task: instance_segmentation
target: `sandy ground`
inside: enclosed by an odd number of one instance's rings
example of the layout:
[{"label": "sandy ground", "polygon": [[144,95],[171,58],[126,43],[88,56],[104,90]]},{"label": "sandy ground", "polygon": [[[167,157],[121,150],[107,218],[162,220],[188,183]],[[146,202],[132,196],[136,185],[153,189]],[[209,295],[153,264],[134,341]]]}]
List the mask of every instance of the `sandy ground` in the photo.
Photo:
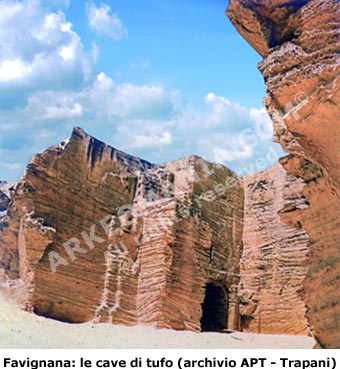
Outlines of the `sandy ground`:
[{"label": "sandy ground", "polygon": [[311,337],[299,336],[265,335],[237,333],[199,333],[176,331],[143,326],[130,327],[91,323],[79,324],[71,324],[63,323],[41,317],[22,311],[4,295],[0,293],[0,348],[4,349],[11,348],[112,348],[206,348],[214,349],[223,348],[240,348],[244,349],[257,348],[313,348],[314,341]]}]

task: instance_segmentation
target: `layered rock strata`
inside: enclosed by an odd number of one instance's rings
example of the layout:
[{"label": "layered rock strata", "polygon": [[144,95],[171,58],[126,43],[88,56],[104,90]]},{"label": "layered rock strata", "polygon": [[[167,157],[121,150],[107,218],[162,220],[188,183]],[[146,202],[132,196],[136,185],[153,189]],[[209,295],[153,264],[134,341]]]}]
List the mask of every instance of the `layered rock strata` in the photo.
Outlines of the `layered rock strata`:
[{"label": "layered rock strata", "polygon": [[[10,200],[8,196],[9,195],[5,193],[5,184],[7,183],[0,181],[0,232],[6,225],[7,213],[7,209],[10,202]],[[0,254],[0,258],[1,262],[0,267],[0,278],[4,279],[4,266],[3,255]]]},{"label": "layered rock strata", "polygon": [[305,199],[300,193],[304,185],[303,181],[287,174],[279,164],[264,172],[241,179],[224,166],[210,163],[194,156],[161,165],[155,165],[127,155],[108,146],[76,128],[68,142],[51,148],[33,158],[24,176],[12,189],[11,202],[7,202],[9,221],[0,234],[2,259],[12,261],[2,266],[7,279],[21,278],[26,284],[26,295],[22,300],[26,309],[48,317],[70,322],[94,321],[128,325],[139,324],[151,324],[161,327],[199,331],[232,329],[272,333],[306,334],[309,325],[305,317],[305,305],[300,294],[306,271],[305,264],[308,240],[305,230],[282,224],[277,211],[297,211],[308,206]]},{"label": "layered rock strata", "polygon": [[[10,263],[3,265],[8,278],[22,278],[27,286],[26,309],[51,318],[71,322],[82,322],[94,319],[98,321],[125,324],[150,323],[160,327],[201,330],[202,323],[207,330],[238,327],[237,300],[238,271],[242,233],[243,191],[240,179],[225,167],[211,164],[197,157],[192,157],[160,165],[155,165],[120,152],[89,136],[80,129],[75,129],[69,142],[53,147],[34,157],[13,193],[10,207],[11,221],[0,234],[2,260],[10,259]],[[214,291],[212,298],[218,307],[216,317],[204,316],[203,305],[205,301],[207,287]]]},{"label": "layered rock strata", "polygon": [[340,117],[340,3],[335,0],[305,0],[301,1],[285,0],[268,1],[250,0],[231,0],[227,14],[239,32],[265,59],[258,66],[264,77],[267,89],[265,104],[274,122],[275,139],[291,155],[281,160],[283,167],[291,174],[304,180],[306,184],[302,192],[310,205],[306,210],[291,212],[281,211],[281,219],[286,223],[306,230],[310,239],[306,266],[307,270],[302,293],[307,310],[306,314],[311,330],[322,347],[340,347],[340,265],[339,250],[340,228]]},{"label": "layered rock strata", "polygon": [[306,313],[306,307],[301,294],[308,269],[306,265],[309,241],[306,231],[301,228],[283,224],[278,213],[285,212],[294,212],[308,208],[308,204],[305,198],[301,193],[304,187],[303,181],[287,173],[279,163],[263,172],[245,177],[244,181],[245,195],[243,242],[243,250],[240,267],[240,284],[238,292],[240,304],[240,329],[248,332],[294,334],[309,334]]},{"label": "layered rock strata", "polygon": [[[11,202],[11,191],[13,191],[15,184],[11,184],[4,182],[0,181],[0,232],[8,226],[11,221],[9,209]],[[17,268],[18,254],[14,251],[6,249],[3,244],[0,248],[0,280],[5,280],[5,274],[8,274],[11,278],[15,278],[17,275],[18,266]],[[4,241],[7,239],[4,237]]]}]

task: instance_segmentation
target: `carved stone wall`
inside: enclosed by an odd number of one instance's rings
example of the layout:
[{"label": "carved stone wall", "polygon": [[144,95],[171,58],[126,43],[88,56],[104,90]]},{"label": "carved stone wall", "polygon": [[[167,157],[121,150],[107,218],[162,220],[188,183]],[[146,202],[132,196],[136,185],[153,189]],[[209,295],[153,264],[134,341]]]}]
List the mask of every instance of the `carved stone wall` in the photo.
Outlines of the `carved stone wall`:
[{"label": "carved stone wall", "polygon": [[[223,286],[229,311],[223,328],[238,328],[236,288],[239,280],[239,263],[242,234],[243,196],[242,181],[227,168],[209,163],[198,157],[191,157],[157,166],[122,153],[89,136],[77,127],[68,142],[49,149],[33,158],[12,196],[11,220],[0,235],[3,254],[11,252],[19,268],[6,268],[7,277],[21,277],[28,286],[26,309],[48,317],[70,322],[96,321],[130,325],[145,322],[161,327],[201,331],[202,304],[205,298],[206,285],[210,283]],[[207,329],[216,329],[213,321]]]}]

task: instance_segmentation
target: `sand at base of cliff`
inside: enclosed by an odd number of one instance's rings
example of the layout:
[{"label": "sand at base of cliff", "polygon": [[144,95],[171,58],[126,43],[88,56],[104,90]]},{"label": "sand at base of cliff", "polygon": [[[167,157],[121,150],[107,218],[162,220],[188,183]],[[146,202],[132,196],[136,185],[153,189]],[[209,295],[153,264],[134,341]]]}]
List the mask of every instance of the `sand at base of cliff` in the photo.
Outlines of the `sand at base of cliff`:
[{"label": "sand at base of cliff", "polygon": [[244,348],[312,348],[315,342],[311,337],[299,336],[265,335],[234,333],[227,334],[219,333],[198,333],[169,330],[143,326],[130,327],[91,323],[79,324],[71,324],[63,323],[41,317],[22,311],[6,297],[0,294],[0,348],[132,348]]}]

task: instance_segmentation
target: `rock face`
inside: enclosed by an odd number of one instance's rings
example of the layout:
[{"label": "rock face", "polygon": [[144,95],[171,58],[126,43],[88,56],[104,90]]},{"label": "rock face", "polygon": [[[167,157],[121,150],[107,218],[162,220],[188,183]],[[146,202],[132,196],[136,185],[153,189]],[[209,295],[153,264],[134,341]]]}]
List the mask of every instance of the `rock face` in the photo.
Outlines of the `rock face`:
[{"label": "rock face", "polygon": [[9,185],[5,182],[0,182],[0,231],[2,230],[6,223],[7,215],[7,210],[9,206],[10,202],[10,196],[9,189],[10,185]]},{"label": "rock face", "polygon": [[309,241],[307,233],[300,226],[294,227],[282,223],[279,213],[288,213],[308,208],[305,197],[301,193],[304,187],[303,181],[287,173],[279,163],[273,167],[261,173],[247,176],[244,180],[245,196],[243,243],[243,252],[240,267],[240,284],[238,293],[240,301],[239,307],[241,323],[240,327],[243,331],[263,333],[302,334],[308,334],[308,322],[306,316],[306,307],[301,295],[303,288],[303,282],[307,273],[306,263]]},{"label": "rock face", "polygon": [[10,198],[9,189],[10,185],[9,185],[5,182],[1,182],[0,180],[0,212],[5,212],[7,209],[10,202]]},{"label": "rock face", "polygon": [[[218,331],[229,329],[265,333],[310,334],[305,295],[305,286],[308,274],[310,240],[299,219],[309,206],[304,193],[309,183],[286,172],[280,163],[264,172],[241,178],[222,165],[213,164],[195,156],[159,165],[152,164],[114,149],[88,135],[79,128],[75,128],[69,141],[50,148],[33,158],[21,180],[6,194],[6,220],[0,233],[1,257],[1,278],[5,280],[22,279],[25,284],[25,295],[19,300],[25,309],[47,317],[69,322],[83,322],[91,320],[129,325],[150,324],[160,327],[201,331]],[[286,167],[290,158],[281,160]]]},{"label": "rock face", "polygon": [[306,264],[307,271],[303,286],[302,295],[307,309],[306,314],[310,327],[321,346],[331,348],[340,347],[340,265],[339,250],[340,228],[340,148],[339,144],[340,136],[340,3],[336,0],[303,0],[299,1],[287,0],[231,0],[227,14],[239,32],[265,59],[258,66],[264,77],[267,89],[265,103],[274,123],[275,139],[291,155],[281,160],[283,167],[291,174],[302,179],[306,184],[302,192],[310,205],[306,210],[280,212],[281,220],[292,226],[301,227],[307,231],[309,237],[308,254]]},{"label": "rock face", "polygon": [[[15,185],[9,184],[5,182],[0,181],[0,232],[8,226],[10,221],[11,221],[10,216],[8,209],[11,203],[10,196],[11,198],[11,190],[13,190]],[[15,255],[13,255],[12,250],[7,249],[6,251],[4,247],[0,247],[0,280],[5,279],[5,272],[12,278],[17,276],[17,267],[18,255],[14,252]],[[2,238],[5,242],[6,237]]]},{"label": "rock face", "polygon": [[70,322],[83,322],[93,319],[98,321],[125,324],[150,323],[160,327],[196,330],[219,330],[223,328],[238,329],[237,298],[242,232],[243,202],[244,194],[241,180],[225,167],[211,164],[195,156],[157,166],[118,151],[91,137],[77,127],[68,143],[53,147],[33,158],[12,196],[11,220],[0,234],[2,260],[10,260],[3,268],[8,278],[20,277],[27,284],[26,309],[48,317]]}]

